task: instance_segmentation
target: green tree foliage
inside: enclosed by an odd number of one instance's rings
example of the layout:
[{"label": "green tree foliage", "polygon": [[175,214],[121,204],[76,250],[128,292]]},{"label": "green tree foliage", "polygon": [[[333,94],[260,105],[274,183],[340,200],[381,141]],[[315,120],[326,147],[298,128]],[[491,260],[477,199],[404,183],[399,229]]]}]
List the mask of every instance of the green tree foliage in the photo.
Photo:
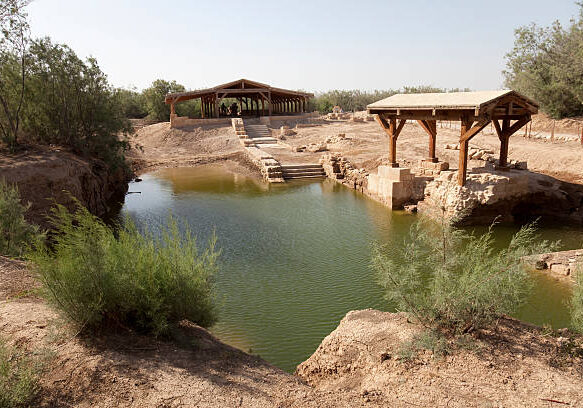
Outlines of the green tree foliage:
[{"label": "green tree foliage", "polygon": [[538,101],[545,112],[556,119],[583,114],[583,4],[581,8],[578,18],[571,20],[569,27],[565,28],[558,21],[549,27],[543,28],[533,24],[515,29],[515,41],[513,49],[506,55],[506,68],[504,72],[506,85]]},{"label": "green tree foliage", "polygon": [[0,5],[0,133],[1,140],[12,149],[16,148],[20,127],[20,116],[24,98],[26,77],[27,55],[27,49],[29,41],[29,28],[24,9],[30,0],[1,0]]},{"label": "green tree foliage", "polygon": [[206,327],[212,325],[216,319],[212,280],[216,270],[216,259],[218,254],[214,249],[214,238],[203,252],[198,251],[195,237],[187,227],[181,236],[176,222],[171,217],[167,227],[161,227],[159,239],[148,231],[140,233],[133,223],[127,219],[124,227],[115,232],[81,206],[75,213],[70,213],[61,205],[53,211],[52,224],[55,231],[52,246],[38,245],[30,257],[45,288],[47,298],[67,317],[82,329],[93,330],[113,325],[164,335],[173,324],[185,319]]},{"label": "green tree foliage", "polygon": [[534,225],[527,225],[514,235],[508,247],[497,252],[494,248],[492,229],[482,235],[467,234],[446,223],[436,232],[422,222],[414,224],[404,242],[387,247],[376,247],[373,253],[373,265],[386,292],[386,298],[400,310],[410,312],[427,327],[444,329],[455,333],[459,333],[483,327],[502,314],[513,313],[524,300],[530,286],[527,272],[523,267],[520,260],[521,256],[548,251],[553,246],[544,241],[538,243]]},{"label": "green tree foliage", "polygon": [[146,106],[146,100],[143,93],[139,92],[135,89],[129,89],[119,88],[115,90],[116,99],[121,106],[123,114],[126,118],[139,119],[146,117],[149,114]]},{"label": "green tree foliage", "polygon": [[10,185],[0,178],[0,254],[12,257],[21,257],[24,253],[28,246],[32,244],[36,239],[40,237],[38,228],[30,224],[25,220],[24,215],[30,205],[22,205],[17,187]]},{"label": "green tree foliage", "polygon": [[126,136],[131,132],[131,125],[125,116],[114,89],[108,84],[106,75],[101,71],[95,59],[89,58],[83,62],[67,45],[53,44],[48,37],[31,43],[29,77],[27,83],[23,113],[23,127],[30,137],[40,142],[64,145],[73,148],[76,153],[92,155],[103,159],[111,165],[123,163],[123,150],[127,148]]},{"label": "green tree foliage", "polygon": [[[165,96],[170,93],[186,92],[185,87],[175,81],[169,81],[158,79],[153,82],[151,86],[143,91],[144,96],[149,118],[161,121],[169,121],[170,113],[170,106],[165,103]],[[176,112],[179,116],[200,117],[200,100],[190,100],[175,104]]]}]

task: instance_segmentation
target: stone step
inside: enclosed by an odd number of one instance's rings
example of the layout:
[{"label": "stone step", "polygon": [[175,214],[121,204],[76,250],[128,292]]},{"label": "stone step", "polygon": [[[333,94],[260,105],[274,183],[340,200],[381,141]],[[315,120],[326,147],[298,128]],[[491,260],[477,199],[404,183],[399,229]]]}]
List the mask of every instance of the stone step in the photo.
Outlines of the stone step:
[{"label": "stone step", "polygon": [[323,169],[322,165],[318,164],[293,164],[285,165],[281,164],[282,169],[288,169],[292,170],[301,169],[314,169],[323,170]]},{"label": "stone step", "polygon": [[252,143],[261,144],[277,144],[277,139],[270,137],[255,137],[257,138],[250,137],[250,138],[246,140],[250,140]]},{"label": "stone step", "polygon": [[282,173],[292,175],[309,173],[311,174],[313,173],[316,174],[325,174],[324,170],[320,168],[321,169],[282,169]]},{"label": "stone step", "polygon": [[283,178],[288,180],[291,179],[314,178],[325,178],[325,174],[309,174],[293,175],[291,176],[284,173],[283,176]]}]

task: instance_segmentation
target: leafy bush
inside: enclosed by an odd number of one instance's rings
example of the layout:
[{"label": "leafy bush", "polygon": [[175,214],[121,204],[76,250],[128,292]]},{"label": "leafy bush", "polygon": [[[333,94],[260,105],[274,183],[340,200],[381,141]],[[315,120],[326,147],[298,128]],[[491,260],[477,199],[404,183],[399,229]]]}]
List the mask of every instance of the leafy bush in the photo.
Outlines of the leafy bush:
[{"label": "leafy bush", "polygon": [[20,355],[14,350],[7,347],[0,338],[0,408],[10,408],[30,406],[38,390],[38,371],[32,361]]},{"label": "leafy bush", "polygon": [[479,236],[465,233],[448,224],[443,225],[437,232],[420,222],[413,225],[404,243],[387,248],[375,247],[373,255],[373,265],[377,272],[381,284],[386,290],[386,297],[401,310],[410,312],[424,325],[429,328],[437,327],[455,333],[460,333],[483,327],[502,314],[512,313],[523,302],[530,287],[527,271],[523,268],[520,258],[530,254],[548,251],[552,246],[545,241],[535,244],[537,238],[534,225],[527,225],[514,235],[508,247],[495,252],[491,227],[487,233]]},{"label": "leafy bush", "polygon": [[19,257],[23,255],[27,247],[40,235],[37,227],[30,224],[25,220],[24,215],[30,205],[22,205],[17,187],[9,184],[4,180],[0,178],[0,254],[13,257]]},{"label": "leafy bush", "polygon": [[126,118],[139,119],[146,117],[148,113],[145,100],[143,93],[139,92],[134,88],[130,89],[120,88],[116,88],[115,93],[123,113]]},{"label": "leafy bush", "polygon": [[574,329],[583,334],[583,265],[580,264],[576,272],[576,283],[573,292],[571,303],[571,310],[572,324]]},{"label": "leafy bush", "polygon": [[161,229],[159,239],[148,231],[141,233],[131,221],[127,220],[124,226],[115,232],[81,206],[72,214],[63,207],[58,205],[50,219],[55,230],[52,247],[38,246],[30,257],[45,288],[47,298],[71,320],[82,329],[93,330],[106,326],[119,326],[157,334],[166,334],[173,323],[186,319],[206,327],[212,325],[216,319],[214,303],[212,278],[216,270],[215,262],[218,254],[214,249],[215,239],[211,240],[207,249],[201,253],[197,250],[196,239],[190,230],[186,229],[182,238],[175,220],[170,217],[169,226]]}]

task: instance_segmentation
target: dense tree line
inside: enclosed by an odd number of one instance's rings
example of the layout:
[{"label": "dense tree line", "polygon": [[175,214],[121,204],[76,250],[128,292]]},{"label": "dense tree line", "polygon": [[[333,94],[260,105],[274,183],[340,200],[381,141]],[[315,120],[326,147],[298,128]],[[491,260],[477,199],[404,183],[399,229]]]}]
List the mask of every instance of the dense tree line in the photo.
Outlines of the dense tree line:
[{"label": "dense tree line", "polygon": [[577,18],[572,19],[568,27],[563,27],[558,21],[549,27],[540,27],[533,23],[515,30],[515,40],[514,47],[506,56],[507,65],[504,73],[507,86],[521,92],[539,102],[542,109],[551,116],[558,119],[563,117],[583,115],[583,4],[580,2],[580,11]]},{"label": "dense tree line", "polygon": [[391,96],[398,93],[419,93],[448,92],[467,91],[470,89],[447,89],[432,87],[434,86],[422,85],[424,86],[406,87],[395,90],[376,90],[372,91],[350,90],[333,90],[323,93],[315,95],[314,99],[310,101],[310,108],[321,113],[327,113],[331,112],[334,106],[339,106],[345,111],[360,111],[365,110],[367,105],[377,101]]}]

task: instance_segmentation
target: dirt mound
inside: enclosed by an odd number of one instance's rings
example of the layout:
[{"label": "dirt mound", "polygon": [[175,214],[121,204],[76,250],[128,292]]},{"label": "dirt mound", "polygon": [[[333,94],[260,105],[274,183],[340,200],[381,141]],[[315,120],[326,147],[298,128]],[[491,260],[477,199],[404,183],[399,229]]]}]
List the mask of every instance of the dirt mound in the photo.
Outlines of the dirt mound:
[{"label": "dirt mound", "polygon": [[528,407],[549,406],[551,400],[562,402],[571,406],[582,406],[583,402],[581,368],[583,361],[563,355],[560,346],[563,339],[541,334],[541,329],[507,318],[500,320],[495,331],[481,333],[473,351],[461,350],[440,359],[428,351],[413,360],[398,359],[400,345],[422,329],[409,321],[405,315],[369,310],[349,312],[336,330],[326,337],[315,353],[297,368],[297,374],[320,391],[343,390],[359,393],[372,406],[421,406],[426,407],[443,406],[456,407],[479,406],[499,406]]},{"label": "dirt mound", "polygon": [[99,160],[82,158],[62,148],[43,146],[37,146],[14,154],[0,153],[0,176],[10,183],[14,183],[18,186],[23,201],[33,204],[26,216],[29,220],[42,225],[46,225],[46,216],[55,202],[62,204],[71,209],[75,205],[73,197],[77,199],[93,213],[102,217],[123,200],[124,195],[127,190],[127,180],[123,170],[110,171],[104,163]]},{"label": "dirt mound", "polygon": [[170,128],[169,122],[164,122],[142,127],[131,140],[132,149],[127,156],[135,172],[142,173],[164,167],[187,167],[213,163],[221,163],[231,170],[242,174],[260,176],[257,169],[249,160],[235,133],[230,126],[222,125],[208,125],[200,127]]}]

